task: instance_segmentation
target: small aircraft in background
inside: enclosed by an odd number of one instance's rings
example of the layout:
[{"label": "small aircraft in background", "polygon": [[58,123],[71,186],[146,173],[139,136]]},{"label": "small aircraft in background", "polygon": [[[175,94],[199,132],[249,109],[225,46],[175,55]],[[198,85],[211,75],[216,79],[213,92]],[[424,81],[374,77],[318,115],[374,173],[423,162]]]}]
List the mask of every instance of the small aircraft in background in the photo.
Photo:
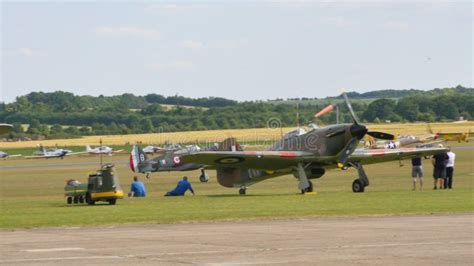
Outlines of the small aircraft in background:
[{"label": "small aircraft in background", "polygon": [[104,154],[111,155],[114,153],[119,153],[124,151],[125,150],[120,150],[114,151],[113,148],[106,146],[101,146],[103,145],[93,148],[92,148],[88,145],[86,145],[86,152],[90,154],[99,155]]},{"label": "small aircraft in background", "polygon": [[199,178],[201,182],[207,182],[209,178],[202,165],[193,163],[187,164],[180,162],[180,156],[202,150],[198,145],[189,145],[176,150],[163,150],[163,153],[154,158],[149,158],[146,154],[144,150],[137,145],[134,145],[130,155],[130,167],[133,172],[144,173],[148,179],[152,172],[177,171],[187,171],[201,169],[201,174]]},{"label": "small aircraft in background", "polygon": [[388,141],[378,141],[374,138],[370,136],[365,140],[364,147],[371,149],[395,149],[405,147],[433,147],[445,141],[443,140],[439,140],[437,135],[426,136],[404,135],[399,135],[396,139]]},{"label": "small aircraft in background", "polygon": [[13,155],[9,155],[8,153],[1,151],[0,152],[0,158],[4,159],[9,158],[13,158],[20,157],[23,155],[19,154]]},{"label": "small aircraft in background", "polygon": [[471,132],[471,129],[469,129],[469,131],[462,133],[464,132],[450,132],[442,133],[444,132],[433,133],[433,130],[432,130],[430,125],[428,125],[429,131],[433,134],[434,134],[438,137],[446,141],[458,141],[458,143],[461,143],[462,141],[467,142],[469,142],[469,138],[474,136],[474,133]]},{"label": "small aircraft in background", "polygon": [[200,147],[197,145],[187,145],[183,146],[179,144],[167,144],[164,148],[162,147],[150,145],[143,148],[142,151],[147,154],[162,153],[166,152],[167,151],[176,151],[185,149],[189,150],[198,151],[200,150]]},{"label": "small aircraft in background", "polygon": [[162,152],[168,150],[157,146],[150,145],[145,147],[141,150],[147,154],[161,153]]},{"label": "small aircraft in background", "polygon": [[28,159],[35,158],[59,158],[63,159],[66,156],[78,154],[80,154],[80,152],[78,153],[74,153],[70,150],[57,148],[47,149],[45,148],[41,145],[39,145],[38,150],[34,152],[32,156],[25,156],[25,158],[30,158]]},{"label": "small aircraft in background", "polygon": [[264,151],[244,151],[234,138],[229,138],[220,143],[216,148],[205,151],[184,151],[168,152],[163,155],[149,161],[136,145],[132,151],[130,158],[130,166],[133,172],[147,173],[161,171],[182,171],[208,168],[216,170],[218,183],[226,187],[240,187],[239,194],[246,194],[247,186],[267,179],[289,174],[293,174],[299,181],[298,187],[301,193],[313,192],[313,185],[310,179],[316,179],[322,177],[327,170],[338,168],[344,170],[352,167],[356,169],[359,177],[352,182],[352,192],[364,192],[365,187],[369,185],[369,180],[363,168],[363,164],[371,164],[397,160],[428,156],[447,151],[445,148],[409,148],[376,150],[366,149],[355,149],[366,134],[379,139],[393,140],[395,136],[383,132],[371,131],[359,122],[345,93],[343,95],[353,121],[353,124],[339,124],[310,130],[301,134],[288,134]]}]

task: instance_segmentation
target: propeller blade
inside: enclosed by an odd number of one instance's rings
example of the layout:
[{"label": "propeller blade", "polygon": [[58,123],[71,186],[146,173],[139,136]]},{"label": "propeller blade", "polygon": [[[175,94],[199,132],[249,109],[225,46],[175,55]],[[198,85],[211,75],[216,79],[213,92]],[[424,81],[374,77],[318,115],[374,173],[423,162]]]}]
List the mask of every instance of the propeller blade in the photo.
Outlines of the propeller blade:
[{"label": "propeller blade", "polygon": [[395,136],[394,135],[382,132],[374,131],[368,131],[367,134],[375,138],[379,139],[390,140],[394,140],[395,138]]},{"label": "propeller blade", "polygon": [[355,149],[356,148],[359,141],[360,140],[356,137],[353,137],[349,143],[345,146],[339,158],[338,167],[341,168],[345,165],[349,157]]},{"label": "propeller blade", "polygon": [[324,115],[325,114],[330,112],[333,111],[334,107],[335,106],[331,104],[329,105],[328,106],[324,108],[316,114],[315,115],[316,118],[318,118]]},{"label": "propeller blade", "polygon": [[354,112],[351,104],[345,92],[342,94],[345,100],[347,106],[349,110],[354,123],[355,124],[359,124],[358,119]]}]

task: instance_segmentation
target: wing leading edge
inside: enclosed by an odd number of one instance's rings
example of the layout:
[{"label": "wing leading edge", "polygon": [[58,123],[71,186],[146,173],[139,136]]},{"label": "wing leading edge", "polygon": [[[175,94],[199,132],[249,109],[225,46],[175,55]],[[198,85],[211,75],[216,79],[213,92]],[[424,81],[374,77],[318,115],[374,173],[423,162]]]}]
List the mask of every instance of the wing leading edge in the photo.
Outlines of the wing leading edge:
[{"label": "wing leading edge", "polygon": [[[299,163],[312,163],[320,165],[325,168],[331,168],[336,167],[337,161],[337,156],[321,156],[309,152],[297,151],[237,151],[233,152],[229,151],[206,151],[202,152],[197,152],[181,156],[182,161],[189,163],[198,163],[212,168],[221,167],[241,168],[267,170],[279,170],[294,167]],[[424,157],[447,151],[447,148],[400,148],[398,149],[356,149],[349,157],[348,162],[358,162],[362,164],[371,164],[397,160],[409,159],[416,157]]]},{"label": "wing leading edge", "polygon": [[324,157],[316,155],[312,153],[300,151],[234,151],[206,151],[202,152],[197,152],[181,156],[181,158],[184,162],[193,163],[199,163],[207,166],[216,167],[222,167],[241,168],[267,170],[278,170],[293,167],[300,162],[317,162],[322,164],[326,164],[326,162],[335,160],[335,157]]},{"label": "wing leading edge", "polygon": [[353,154],[349,157],[349,162],[358,162],[362,164],[369,164],[378,163],[396,160],[410,159],[410,158],[431,156],[443,152],[447,152],[447,148],[400,148],[398,149],[359,149],[355,150]]}]

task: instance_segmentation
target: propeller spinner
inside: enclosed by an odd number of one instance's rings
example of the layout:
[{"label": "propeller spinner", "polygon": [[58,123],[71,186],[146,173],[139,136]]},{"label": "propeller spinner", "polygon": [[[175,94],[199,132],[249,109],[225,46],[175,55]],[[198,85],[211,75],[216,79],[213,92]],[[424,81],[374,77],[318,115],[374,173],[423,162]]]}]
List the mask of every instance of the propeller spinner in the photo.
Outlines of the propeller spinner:
[{"label": "propeller spinner", "polygon": [[352,136],[351,140],[347,143],[343,150],[341,151],[338,164],[339,169],[345,166],[349,157],[353,152],[357,146],[360,140],[367,134],[375,138],[390,140],[396,139],[394,135],[382,132],[374,131],[369,131],[366,126],[359,123],[358,119],[346,94],[347,93],[342,93],[343,96],[353,121],[353,124],[350,129],[350,132]]}]

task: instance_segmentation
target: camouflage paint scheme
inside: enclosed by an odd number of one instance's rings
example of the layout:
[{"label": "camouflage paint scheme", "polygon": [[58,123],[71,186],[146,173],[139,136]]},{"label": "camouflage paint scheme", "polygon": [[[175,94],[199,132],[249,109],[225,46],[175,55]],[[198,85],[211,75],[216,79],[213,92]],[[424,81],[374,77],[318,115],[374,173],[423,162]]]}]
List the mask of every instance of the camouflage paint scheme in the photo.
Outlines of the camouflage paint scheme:
[{"label": "camouflage paint scheme", "polygon": [[357,168],[359,177],[353,183],[353,192],[363,192],[365,187],[370,184],[362,165],[418,157],[430,156],[442,152],[446,152],[446,148],[411,148],[389,149],[356,149],[361,139],[367,134],[378,138],[393,139],[395,136],[386,133],[369,131],[366,126],[359,124],[346,95],[344,95],[354,123],[333,125],[322,128],[315,128],[306,133],[299,134],[299,130],[292,131],[264,151],[244,151],[234,138],[229,138],[220,143],[216,149],[208,151],[171,151],[152,160],[148,160],[145,154],[136,146],[132,151],[130,162],[131,169],[136,172],[145,173],[161,171],[180,171],[193,170],[201,168],[216,169],[219,184],[226,187],[241,187],[239,194],[245,194],[246,186],[271,178],[283,175],[292,174],[300,181],[298,187],[302,193],[311,192],[313,188],[310,179],[320,178],[329,169],[340,168],[344,170],[350,167]]},{"label": "camouflage paint scheme", "polygon": [[[314,129],[303,135],[295,135],[289,134],[265,151],[243,151],[235,139],[229,138],[220,143],[218,149],[213,151],[198,151],[194,152],[185,150],[167,152],[153,159],[148,159],[136,145],[132,151],[131,160],[131,169],[136,172],[145,173],[164,171],[181,171],[194,170],[202,168],[211,169],[216,169],[218,182],[224,187],[239,187],[248,186],[266,179],[283,175],[292,174],[299,179],[298,164],[301,164],[308,179],[320,178],[327,170],[337,168],[342,153],[353,137],[351,133],[352,124],[341,124],[318,129]],[[356,149],[356,144],[349,150],[350,154],[342,169],[350,167],[361,168],[363,164],[370,164],[403,159],[428,156],[447,150],[443,148],[411,148],[389,149]],[[134,165],[133,161],[136,156],[142,156],[142,160],[138,159],[139,163]]]}]

